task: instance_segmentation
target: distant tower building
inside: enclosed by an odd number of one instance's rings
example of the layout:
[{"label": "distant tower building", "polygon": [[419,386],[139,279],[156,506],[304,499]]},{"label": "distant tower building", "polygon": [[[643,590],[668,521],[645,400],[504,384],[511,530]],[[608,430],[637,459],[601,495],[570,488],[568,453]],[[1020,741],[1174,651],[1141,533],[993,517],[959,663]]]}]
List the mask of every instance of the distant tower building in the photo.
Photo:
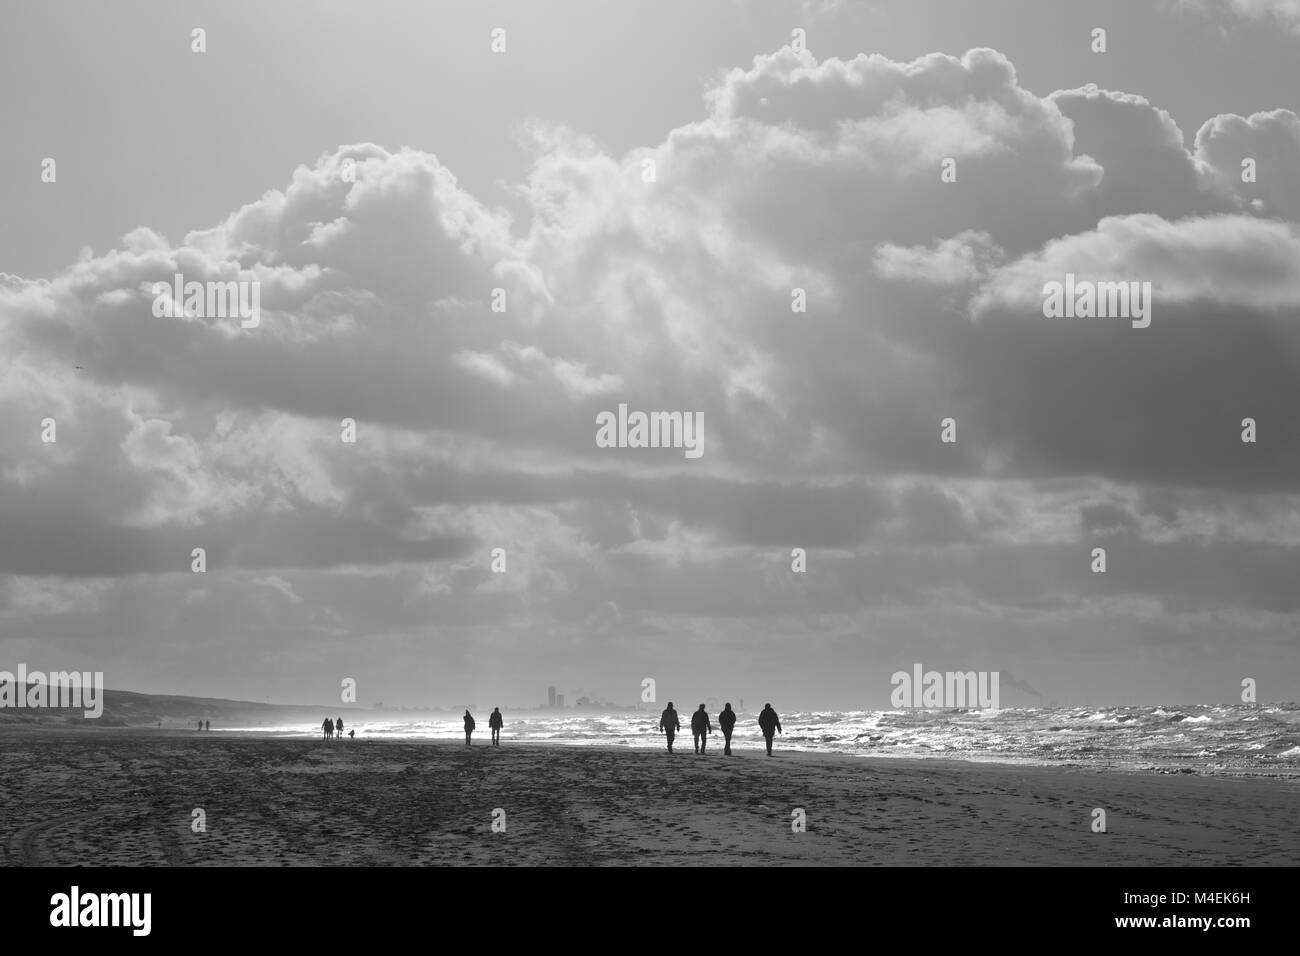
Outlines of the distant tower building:
[{"label": "distant tower building", "polygon": [[552,708],[557,707],[557,696],[556,689],[553,685],[548,688],[548,706]]},{"label": "distant tower building", "polygon": [[562,709],[565,705],[565,698],[563,694],[557,694],[554,699],[555,701],[555,706]]},{"label": "distant tower building", "polygon": [[744,714],[745,710],[744,705],[744,701],[743,697],[739,697],[739,712]]}]

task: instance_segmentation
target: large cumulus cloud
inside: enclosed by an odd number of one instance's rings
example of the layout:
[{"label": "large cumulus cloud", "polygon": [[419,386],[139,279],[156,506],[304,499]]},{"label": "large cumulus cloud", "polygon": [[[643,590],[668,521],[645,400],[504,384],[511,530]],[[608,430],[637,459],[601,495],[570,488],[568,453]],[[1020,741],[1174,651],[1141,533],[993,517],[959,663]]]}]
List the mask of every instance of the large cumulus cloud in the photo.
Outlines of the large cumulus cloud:
[{"label": "large cumulus cloud", "polygon": [[[370,640],[397,661],[435,653],[453,671],[479,646],[506,647],[536,666],[538,633],[574,667],[615,646],[633,687],[656,653],[702,637],[788,669],[791,638],[824,643],[858,667],[895,666],[899,649],[961,624],[993,668],[1032,659],[1034,634],[1066,656],[1089,628],[1115,654],[1135,635],[1155,646],[1175,639],[1160,612],[1185,615],[1179,627],[1258,609],[1243,631],[1273,643],[1297,611],[1286,582],[1295,562],[1300,427],[1291,413],[1300,363],[1296,116],[1286,111],[1208,118],[1189,146],[1169,115],[1138,94],[1087,87],[1038,95],[1022,87],[1008,58],[988,48],[897,63],[877,54],[820,61],[787,48],[716,77],[695,119],[620,157],[580,133],[538,120],[526,128],[534,165],[516,190],[529,215],[523,222],[472,197],[432,153],[362,144],[339,147],[218,223],[172,239],[142,227],[46,281],[0,276],[0,518],[9,532],[0,554],[0,617],[13,629],[52,628],[71,644],[175,640],[175,631],[238,641],[258,663],[324,638],[331,666],[353,666]],[[1041,285],[1064,275],[1153,282],[1153,326],[1042,317]],[[618,405],[703,412],[706,455],[596,448],[595,414]],[[256,330],[229,319],[154,316],[151,287],[180,271],[189,280],[258,280],[263,314]],[[1098,581],[1083,560],[1097,537],[1117,549],[1116,574]],[[206,546],[213,570],[201,582],[189,573],[189,551]],[[815,574],[790,576],[792,548],[809,548]],[[488,571],[490,548],[507,549],[509,574]],[[1261,423],[1256,446],[1238,440],[1244,416]],[[1240,181],[1241,155],[1258,158],[1258,182]],[[39,442],[42,418],[58,420],[58,443]],[[938,438],[944,417],[959,422],[955,446]],[[340,442],[341,419],[358,421],[356,445]],[[806,290],[808,312],[791,312],[792,289]],[[1269,572],[1227,573],[1245,561]],[[592,682],[614,677],[584,663]]]}]

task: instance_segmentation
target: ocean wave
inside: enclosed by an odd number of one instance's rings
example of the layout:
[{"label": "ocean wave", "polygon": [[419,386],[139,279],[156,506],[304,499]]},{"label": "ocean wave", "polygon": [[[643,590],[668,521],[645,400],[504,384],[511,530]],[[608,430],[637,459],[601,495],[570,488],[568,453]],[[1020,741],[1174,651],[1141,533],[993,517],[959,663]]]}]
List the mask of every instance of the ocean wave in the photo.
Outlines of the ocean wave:
[{"label": "ocean wave", "polygon": [[[1300,704],[1257,706],[1204,705],[1088,708],[1011,708],[996,711],[934,710],[900,710],[790,713],[782,716],[784,732],[777,745],[787,750],[868,755],[959,757],[963,759],[1166,769],[1193,766],[1204,772],[1238,773],[1292,771],[1300,767]],[[643,712],[566,714],[527,712],[506,716],[505,739],[638,748],[662,748],[657,716]],[[358,738],[464,740],[459,714],[406,721],[348,719]],[[755,714],[741,714],[733,744],[741,749],[762,747]],[[312,737],[321,733],[317,726],[297,725],[274,728],[242,728],[246,731]]]}]

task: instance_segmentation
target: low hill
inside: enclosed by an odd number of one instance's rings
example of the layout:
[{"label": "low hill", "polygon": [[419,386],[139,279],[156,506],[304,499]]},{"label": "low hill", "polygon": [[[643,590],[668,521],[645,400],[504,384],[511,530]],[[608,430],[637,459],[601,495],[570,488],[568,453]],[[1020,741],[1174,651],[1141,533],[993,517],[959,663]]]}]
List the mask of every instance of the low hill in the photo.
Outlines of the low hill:
[{"label": "low hill", "polygon": [[273,726],[296,723],[318,724],[327,716],[360,719],[362,715],[373,715],[375,711],[336,703],[331,705],[283,705],[214,698],[160,695],[105,689],[103,693],[103,713],[99,718],[86,719],[82,709],[0,707],[0,730],[18,725],[67,724],[112,727],[158,727],[160,723],[163,729],[195,729],[199,719],[210,721],[213,728]]}]

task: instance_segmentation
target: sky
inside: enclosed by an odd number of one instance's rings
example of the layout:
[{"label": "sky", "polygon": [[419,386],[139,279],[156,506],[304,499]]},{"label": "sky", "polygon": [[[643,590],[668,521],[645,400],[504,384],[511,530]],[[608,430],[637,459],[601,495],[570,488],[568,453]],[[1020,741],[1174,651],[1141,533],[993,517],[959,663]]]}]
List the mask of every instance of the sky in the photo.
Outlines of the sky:
[{"label": "sky", "polygon": [[[531,706],[558,691],[632,704],[652,678],[660,699],[771,699],[781,711],[885,707],[899,669],[1001,672],[1004,704],[1234,702],[1248,676],[1266,701],[1300,699],[1300,12],[1293,0],[1126,2],[845,2],[89,3],[8,3],[0,51],[0,575],[0,669],[101,670],[115,689],[303,703],[336,700],[344,678],[356,681],[358,703]],[[1044,316],[1042,288],[1065,277],[1152,283],[1151,322]],[[596,416],[619,407],[702,415],[703,450],[599,447]],[[186,280],[258,283],[262,321],[156,313],[154,283]]]}]

